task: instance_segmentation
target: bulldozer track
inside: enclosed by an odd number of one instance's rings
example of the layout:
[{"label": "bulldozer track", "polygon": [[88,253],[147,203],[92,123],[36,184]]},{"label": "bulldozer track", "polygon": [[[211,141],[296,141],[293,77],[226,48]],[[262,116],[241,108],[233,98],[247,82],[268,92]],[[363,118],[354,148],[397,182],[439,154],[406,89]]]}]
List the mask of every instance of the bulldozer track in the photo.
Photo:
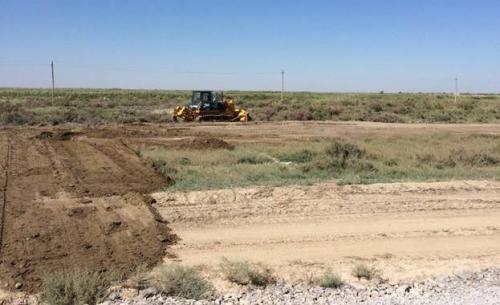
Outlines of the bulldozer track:
[{"label": "bulldozer track", "polygon": [[0,256],[2,255],[3,243],[4,230],[5,224],[6,215],[7,195],[7,190],[9,182],[9,161],[11,152],[11,147],[10,140],[7,140],[7,151],[6,156],[5,163],[2,167],[5,173],[4,183],[2,193],[3,193],[3,197],[1,210],[2,216],[1,214],[0,236]]},{"label": "bulldozer track", "polygon": [[[131,151],[114,138],[66,139],[40,138],[36,136],[45,131],[23,130],[0,130],[0,285],[14,288],[14,283],[22,282],[24,291],[33,292],[38,291],[44,274],[59,272],[70,272],[75,269],[86,268],[119,268],[130,270],[143,263],[151,265],[162,259],[164,251],[171,240],[169,229],[150,208],[142,195],[165,184],[165,180]],[[160,235],[169,240],[158,240]]]}]

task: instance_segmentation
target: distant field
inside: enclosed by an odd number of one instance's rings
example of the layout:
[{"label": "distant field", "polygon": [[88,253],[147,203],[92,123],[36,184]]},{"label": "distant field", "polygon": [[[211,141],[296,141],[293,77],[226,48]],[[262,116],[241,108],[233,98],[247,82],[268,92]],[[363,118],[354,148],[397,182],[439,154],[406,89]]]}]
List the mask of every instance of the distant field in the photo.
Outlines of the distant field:
[{"label": "distant field", "polygon": [[[279,92],[241,92],[225,92],[236,99],[239,106],[249,109],[253,118],[259,121],[306,120],[369,121],[375,122],[426,123],[442,122],[449,123],[500,122],[500,95],[462,95],[456,104],[452,95],[446,94],[412,94],[402,93],[398,94],[366,93],[287,93],[284,101],[280,101]],[[171,108],[186,102],[191,94],[187,91],[141,90],[101,89],[56,89],[53,103],[50,90],[42,89],[5,89],[0,89],[0,124],[23,125],[38,125],[42,124],[55,125],[70,122],[89,124],[148,122],[171,122]]]}]

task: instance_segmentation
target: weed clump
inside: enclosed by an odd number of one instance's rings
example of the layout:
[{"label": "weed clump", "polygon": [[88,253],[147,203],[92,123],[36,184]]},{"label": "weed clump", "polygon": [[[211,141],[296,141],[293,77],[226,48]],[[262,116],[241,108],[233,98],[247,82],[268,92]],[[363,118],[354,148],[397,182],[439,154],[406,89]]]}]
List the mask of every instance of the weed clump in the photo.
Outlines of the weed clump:
[{"label": "weed clump", "polygon": [[357,145],[350,143],[342,141],[334,141],[330,146],[326,148],[325,153],[330,158],[332,166],[335,167],[346,168],[350,161],[359,159],[366,154],[365,150],[359,148]]},{"label": "weed clump", "polygon": [[365,264],[359,264],[354,267],[354,268],[352,272],[353,276],[357,278],[358,280],[361,279],[371,280],[380,276],[381,271],[372,266],[369,266]]},{"label": "weed clump", "polygon": [[344,172],[347,170],[351,170],[356,172],[369,171],[377,171],[374,165],[362,159],[366,155],[366,151],[355,144],[339,140],[335,140],[330,144],[328,145],[317,159],[315,165],[319,170],[323,170],[340,172]]},{"label": "weed clump", "polygon": [[42,280],[42,289],[41,298],[45,303],[53,305],[63,305],[86,304],[93,305],[103,301],[107,295],[107,291],[114,279],[113,275],[96,271],[79,271],[71,273],[58,273],[45,276]]},{"label": "weed clump", "polygon": [[266,286],[275,282],[275,280],[270,269],[260,264],[252,264],[247,261],[231,261],[225,258],[224,258],[221,263],[220,267],[222,272],[228,281],[241,285]]},{"label": "weed clump", "polygon": [[193,268],[176,265],[163,265],[152,271],[150,283],[163,294],[170,296],[185,297],[183,298],[199,300],[210,295],[214,292],[213,286],[197,272]]},{"label": "weed clump", "polygon": [[324,288],[335,288],[335,289],[339,288],[344,285],[344,283],[340,275],[334,273],[329,269],[328,269],[321,276],[314,279],[312,280],[313,284],[317,285]]}]

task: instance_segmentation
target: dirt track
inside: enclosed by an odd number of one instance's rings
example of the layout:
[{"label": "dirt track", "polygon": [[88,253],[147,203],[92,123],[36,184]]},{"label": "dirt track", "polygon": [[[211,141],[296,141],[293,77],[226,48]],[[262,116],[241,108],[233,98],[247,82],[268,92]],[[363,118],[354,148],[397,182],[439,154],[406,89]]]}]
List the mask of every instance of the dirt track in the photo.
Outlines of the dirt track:
[{"label": "dirt track", "polygon": [[157,206],[161,214],[165,216],[182,241],[172,249],[185,264],[217,266],[222,257],[260,261],[272,265],[283,276],[294,279],[305,278],[308,274],[326,266],[342,271],[345,276],[349,276],[352,265],[361,261],[367,261],[377,265],[389,279],[396,280],[427,275],[437,275],[468,268],[475,269],[482,267],[500,264],[500,182],[465,181],[459,182],[384,184],[361,186],[338,186],[332,183],[310,186],[297,186],[274,188],[256,188],[184,193],[156,193]]}]

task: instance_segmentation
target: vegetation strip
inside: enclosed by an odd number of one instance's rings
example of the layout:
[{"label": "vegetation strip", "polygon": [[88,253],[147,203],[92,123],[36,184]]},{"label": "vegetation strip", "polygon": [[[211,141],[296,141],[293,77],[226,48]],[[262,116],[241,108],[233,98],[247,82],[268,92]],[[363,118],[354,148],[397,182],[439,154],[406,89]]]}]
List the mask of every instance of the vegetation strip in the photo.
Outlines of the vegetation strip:
[{"label": "vegetation strip", "polygon": [[[248,110],[253,118],[258,121],[276,121],[293,120],[302,121],[313,120],[364,121],[394,123],[445,123],[500,122],[500,95],[488,94],[462,94],[456,103],[452,95],[444,93],[324,93],[290,92],[282,101],[278,92],[259,92],[231,91],[224,94],[235,99],[238,106]],[[172,110],[177,106],[184,105],[191,95],[189,91],[103,89],[56,89],[53,103],[50,90],[42,89],[16,89],[2,88],[0,92],[0,124],[24,125],[76,123],[95,124],[116,123],[153,122],[163,123],[172,121]]]},{"label": "vegetation strip", "polygon": [[139,150],[139,155],[150,162],[158,172],[172,179],[173,183],[167,190],[180,191],[241,187],[255,185],[311,184],[334,178],[340,184],[462,179],[500,179],[500,135],[480,134],[460,135],[440,132],[429,135],[391,136],[378,135],[352,140],[335,139],[329,140],[313,140],[300,144],[292,142],[280,144],[237,144],[225,146],[190,149],[186,146],[179,147],[157,146],[144,147]]}]

